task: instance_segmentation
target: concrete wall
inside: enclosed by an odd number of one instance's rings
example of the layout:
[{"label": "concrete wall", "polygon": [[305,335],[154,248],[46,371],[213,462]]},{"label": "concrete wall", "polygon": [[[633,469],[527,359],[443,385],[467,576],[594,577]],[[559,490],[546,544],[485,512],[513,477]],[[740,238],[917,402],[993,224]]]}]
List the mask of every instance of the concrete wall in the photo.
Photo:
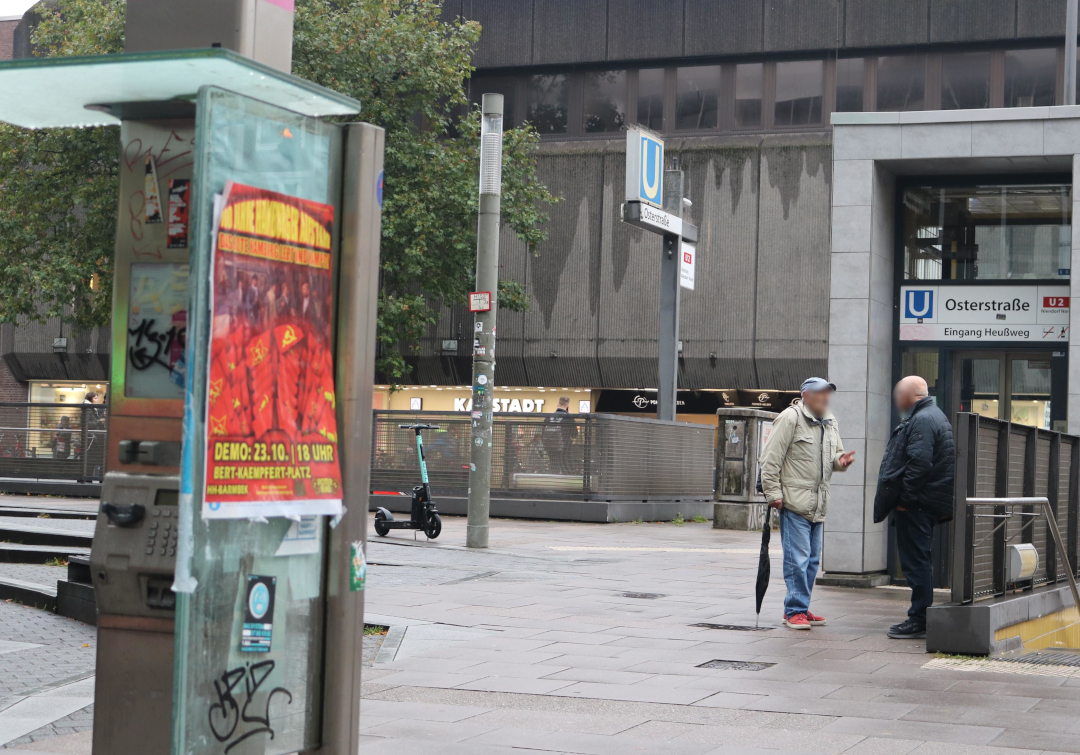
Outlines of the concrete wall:
[{"label": "concrete wall", "polygon": [[[901,113],[834,113],[834,181],[832,220],[832,271],[829,329],[829,374],[839,379],[834,409],[847,448],[860,451],[851,470],[834,477],[832,503],[825,535],[824,568],[827,572],[870,573],[886,570],[886,529],[871,522],[877,473],[890,430],[890,394],[895,336],[893,310],[895,176],[1057,172],[1071,168],[1075,183],[1080,167],[1080,107],[1065,107]],[[1069,348],[1069,433],[1080,431],[1080,340],[1071,334]],[[1080,264],[1080,240],[1073,236],[1073,266]],[[1080,327],[1080,312],[1073,310],[1070,334]],[[1080,279],[1071,282],[1073,293],[1080,295]]]},{"label": "concrete wall", "polygon": [[[692,221],[701,228],[695,292],[683,291],[681,329],[684,345],[680,388],[795,388],[806,377],[826,371],[829,310],[829,204],[832,182],[831,147],[826,133],[667,139],[667,149],[687,172]],[[541,178],[563,201],[551,208],[547,239],[532,256],[505,226],[501,251],[502,275],[524,283],[531,296],[530,312],[499,314],[498,384],[638,388],[655,386],[659,300],[660,239],[654,235],[635,229],[617,220],[624,189],[625,144],[624,140],[544,143],[538,159]],[[472,317],[462,308],[443,310],[413,362],[415,383],[465,385],[469,380]],[[459,338],[460,358],[440,355],[441,339]]]},{"label": "concrete wall", "polygon": [[660,59],[811,50],[858,49],[907,45],[1013,40],[1062,37],[1066,0],[445,0],[444,18],[462,16],[479,21],[485,27],[474,61],[479,68]]}]

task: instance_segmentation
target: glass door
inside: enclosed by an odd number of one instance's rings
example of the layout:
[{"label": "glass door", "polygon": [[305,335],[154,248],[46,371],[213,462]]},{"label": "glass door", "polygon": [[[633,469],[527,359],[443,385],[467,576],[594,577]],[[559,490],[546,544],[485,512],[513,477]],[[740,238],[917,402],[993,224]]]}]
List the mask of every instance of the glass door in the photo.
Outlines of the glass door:
[{"label": "glass door", "polygon": [[1006,382],[1004,355],[991,353],[961,354],[957,355],[958,364],[955,372],[954,389],[955,393],[953,405],[959,412],[969,412],[992,418],[1004,418],[1007,396],[1003,396],[1002,389]]}]

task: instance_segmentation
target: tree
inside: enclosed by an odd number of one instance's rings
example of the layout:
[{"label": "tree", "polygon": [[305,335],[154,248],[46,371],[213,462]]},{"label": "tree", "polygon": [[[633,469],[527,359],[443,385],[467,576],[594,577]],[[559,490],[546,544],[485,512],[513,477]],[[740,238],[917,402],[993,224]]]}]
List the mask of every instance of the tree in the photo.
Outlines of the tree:
[{"label": "tree", "polygon": [[[480,35],[480,25],[470,21],[440,22],[440,0],[297,0],[294,34],[294,73],[362,101],[362,118],[387,129],[378,334],[380,348],[379,371],[390,380],[402,379],[408,371],[405,355],[418,346],[441,301],[463,303],[474,282],[480,117],[469,110],[463,84],[471,72],[471,52]],[[109,321],[119,139],[115,128],[31,132],[0,125],[0,321],[63,316],[80,328]],[[48,56],[119,52],[123,45],[124,0],[55,0],[54,8],[40,10],[42,21],[33,34],[33,43]],[[507,130],[504,139],[503,220],[533,249],[543,239],[544,205],[557,201],[538,180],[534,155],[539,136],[531,128]],[[519,310],[527,308],[528,298],[519,282],[500,282],[500,306]]]}]

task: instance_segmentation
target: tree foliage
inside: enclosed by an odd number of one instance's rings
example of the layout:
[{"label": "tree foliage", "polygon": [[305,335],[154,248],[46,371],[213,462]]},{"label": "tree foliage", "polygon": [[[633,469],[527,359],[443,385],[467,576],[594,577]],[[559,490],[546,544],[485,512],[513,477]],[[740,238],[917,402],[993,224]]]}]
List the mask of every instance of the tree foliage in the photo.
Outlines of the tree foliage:
[{"label": "tree foliage", "polygon": [[[471,73],[471,52],[480,35],[480,25],[470,21],[441,22],[439,0],[297,0],[294,34],[294,74],[360,99],[363,119],[387,129],[379,313],[380,371],[392,381],[408,374],[407,354],[418,347],[441,302],[463,303],[474,282],[480,117],[469,108],[463,84]],[[25,317],[63,316],[83,328],[109,320],[117,183],[118,136],[115,128],[29,132],[0,125],[0,322]],[[32,41],[44,55],[100,54],[120,51],[123,45],[124,0],[55,0],[54,10],[45,10]],[[504,140],[503,219],[532,249],[543,239],[544,205],[557,201],[538,180],[534,154],[539,138],[531,128],[507,130]],[[501,306],[524,310],[529,300],[519,283],[500,282]],[[91,279],[99,283],[96,295],[90,288]]]}]

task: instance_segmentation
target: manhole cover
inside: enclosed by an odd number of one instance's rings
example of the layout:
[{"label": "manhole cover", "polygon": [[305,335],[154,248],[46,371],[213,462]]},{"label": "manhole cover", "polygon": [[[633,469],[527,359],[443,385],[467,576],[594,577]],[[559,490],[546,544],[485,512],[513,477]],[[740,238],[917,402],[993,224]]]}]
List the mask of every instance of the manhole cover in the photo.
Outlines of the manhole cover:
[{"label": "manhole cover", "polygon": [[620,597],[639,599],[646,599],[651,600],[666,597],[664,594],[646,593],[636,592],[627,592],[620,594]]},{"label": "manhole cover", "polygon": [[776,665],[775,663],[744,661],[720,660],[712,660],[697,666],[700,668],[705,668],[738,671],[760,671]]},{"label": "manhole cover", "polygon": [[716,630],[739,631],[769,631],[774,627],[764,626],[766,627],[726,624],[700,623],[690,625],[691,627],[712,629]]},{"label": "manhole cover", "polygon": [[1080,667],[1080,654],[1070,653],[1033,652],[1025,655],[995,659],[1002,662],[1019,663],[1039,665],[1046,665]]}]

